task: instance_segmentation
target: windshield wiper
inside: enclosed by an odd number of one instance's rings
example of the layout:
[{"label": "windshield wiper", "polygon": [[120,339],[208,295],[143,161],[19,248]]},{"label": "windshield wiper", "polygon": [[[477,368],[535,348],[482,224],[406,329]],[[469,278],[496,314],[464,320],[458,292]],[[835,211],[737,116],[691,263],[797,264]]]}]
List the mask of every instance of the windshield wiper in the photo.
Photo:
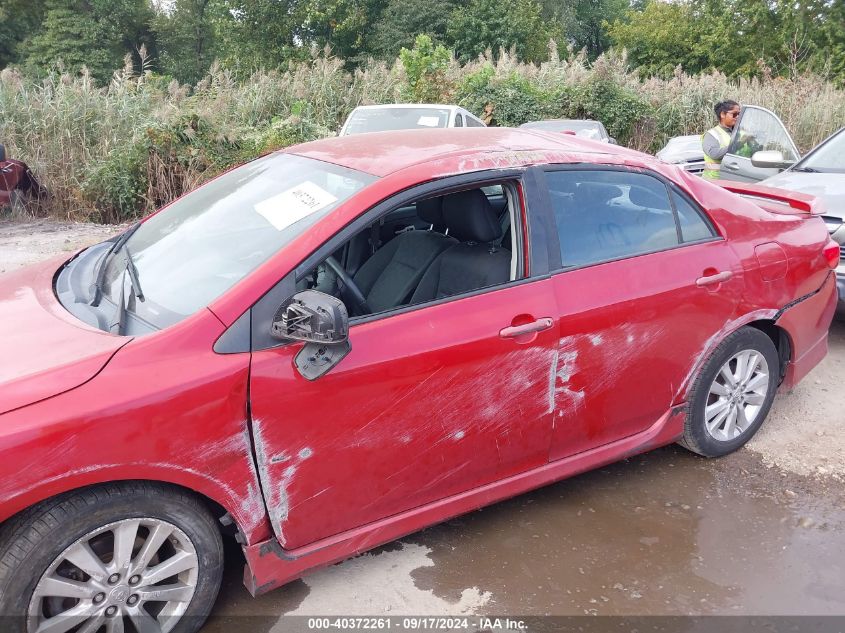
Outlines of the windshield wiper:
[{"label": "windshield wiper", "polygon": [[137,300],[142,302],[145,300],[142,292],[137,269],[135,265],[130,252],[128,246],[124,246],[124,252],[126,256],[126,271],[129,276],[130,282],[133,288],[135,297]]},{"label": "windshield wiper", "polygon": [[[127,306],[128,301],[133,295],[137,301],[144,301],[144,296],[141,289],[137,270],[127,246],[123,248],[126,258],[126,264],[123,271],[123,275],[120,279],[120,292],[116,304],[116,309],[108,331],[121,335],[125,333]],[[125,276],[129,277],[132,293],[128,299],[125,295]]]},{"label": "windshield wiper", "polygon": [[792,171],[795,172],[819,173],[820,173],[820,170],[810,167],[799,167],[797,168],[793,168]]},{"label": "windshield wiper", "polygon": [[112,256],[120,250],[125,245],[128,240],[141,225],[141,222],[138,222],[124,233],[119,239],[115,241],[109,250],[105,253],[97,264],[95,270],[94,295],[89,305],[94,307],[98,306],[101,300],[103,291],[103,283],[108,263]]}]

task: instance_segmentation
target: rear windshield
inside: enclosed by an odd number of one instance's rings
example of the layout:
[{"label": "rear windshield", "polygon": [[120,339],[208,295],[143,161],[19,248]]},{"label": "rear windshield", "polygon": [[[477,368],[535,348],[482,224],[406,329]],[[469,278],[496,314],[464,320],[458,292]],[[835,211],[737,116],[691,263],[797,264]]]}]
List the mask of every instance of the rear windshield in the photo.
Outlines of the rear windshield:
[{"label": "rear windshield", "polygon": [[450,113],[449,109],[431,108],[378,108],[356,110],[349,117],[344,134],[345,135],[384,131],[423,128],[444,128],[448,127]]}]

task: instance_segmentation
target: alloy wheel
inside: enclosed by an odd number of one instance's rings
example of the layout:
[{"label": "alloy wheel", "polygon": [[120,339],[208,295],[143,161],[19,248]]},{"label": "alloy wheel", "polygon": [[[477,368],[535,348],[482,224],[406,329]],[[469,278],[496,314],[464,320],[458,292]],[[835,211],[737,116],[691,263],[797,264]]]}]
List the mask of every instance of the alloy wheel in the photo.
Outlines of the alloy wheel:
[{"label": "alloy wheel", "polygon": [[150,518],[134,518],[114,522],[91,531],[66,548],[47,569],[35,587],[28,610],[27,630],[31,633],[119,633],[136,631],[140,633],[166,633],[174,627],[189,605],[197,586],[199,571],[199,562],[195,548],[185,533],[175,526],[163,520]]},{"label": "alloy wheel", "polygon": [[743,434],[754,422],[765,403],[769,387],[769,366],[763,354],[755,350],[743,350],[731,357],[719,370],[710,387],[705,408],[705,427],[709,435],[719,441],[731,441]]}]

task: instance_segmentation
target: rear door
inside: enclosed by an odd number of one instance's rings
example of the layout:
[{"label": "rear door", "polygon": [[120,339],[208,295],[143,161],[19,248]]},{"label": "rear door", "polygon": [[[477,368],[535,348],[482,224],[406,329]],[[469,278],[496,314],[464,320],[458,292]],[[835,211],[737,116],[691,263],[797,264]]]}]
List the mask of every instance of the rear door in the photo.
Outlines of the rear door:
[{"label": "rear door", "polygon": [[740,119],[732,136],[731,144],[721,163],[720,179],[748,182],[759,182],[782,171],[776,168],[758,168],[751,164],[751,157],[756,151],[767,150],[779,150],[787,161],[797,161],[800,157],[797,148],[782,122],[773,112],[758,106],[743,106]]},{"label": "rear door", "polygon": [[558,307],[560,337],[555,382],[555,415],[550,459],[555,460],[642,432],[670,411],[699,353],[735,312],[743,287],[740,263],[724,239],[720,237],[702,211],[675,185],[648,173],[597,168],[546,170],[549,204],[557,228],[561,262],[551,278]]}]

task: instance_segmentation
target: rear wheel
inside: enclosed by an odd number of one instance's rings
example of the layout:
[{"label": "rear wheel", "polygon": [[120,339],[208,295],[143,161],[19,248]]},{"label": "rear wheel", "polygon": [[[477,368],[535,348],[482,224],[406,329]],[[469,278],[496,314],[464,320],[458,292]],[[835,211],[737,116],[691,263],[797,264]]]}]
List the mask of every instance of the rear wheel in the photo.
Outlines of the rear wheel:
[{"label": "rear wheel", "polygon": [[0,533],[0,614],[16,633],[81,633],[137,631],[141,633],[189,633],[198,630],[210,611],[217,594],[222,572],[222,541],[214,519],[196,497],[182,491],[148,482],[130,482],[82,490],[43,502],[12,519]]},{"label": "rear wheel", "polygon": [[755,328],[745,327],[730,335],[718,347],[702,368],[692,388],[683,438],[680,443],[696,453],[710,457],[722,456],[734,451],[746,443],[757,431],[767,416],[777,389],[779,373],[779,360],[776,348],[768,336]]}]

